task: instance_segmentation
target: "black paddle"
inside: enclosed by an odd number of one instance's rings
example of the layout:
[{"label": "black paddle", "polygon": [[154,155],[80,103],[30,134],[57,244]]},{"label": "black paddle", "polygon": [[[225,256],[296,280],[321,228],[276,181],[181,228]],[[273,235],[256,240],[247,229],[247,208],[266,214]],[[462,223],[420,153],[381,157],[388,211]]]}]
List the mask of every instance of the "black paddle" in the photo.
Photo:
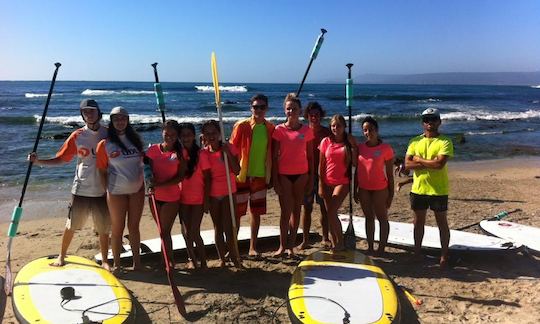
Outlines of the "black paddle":
[{"label": "black paddle", "polygon": [[324,40],[324,34],[328,31],[323,28],[321,28],[321,33],[318,37],[315,45],[313,49],[310,57],[310,61],[308,65],[302,80],[298,89],[296,93],[296,97],[299,97],[300,93],[302,89],[307,76],[313,62],[316,58]]},{"label": "black paddle", "polygon": [[164,234],[163,234],[155,199],[154,193],[150,194],[151,207],[153,211],[154,219],[157,225],[159,233],[161,239],[161,243],[162,253],[169,284],[172,290],[177,308],[180,314],[185,318],[187,315],[184,300],[178,288],[175,283],[173,273],[170,266],[169,252],[165,245],[164,240]]},{"label": "black paddle", "polygon": [[[351,162],[351,176],[349,198],[349,223],[347,228],[344,234],[344,244],[347,249],[356,249],[356,240],[354,228],[353,223],[353,202],[354,186],[355,170]],[[348,69],[348,77],[346,81],[346,104],[348,108],[348,120],[349,134],[352,134],[352,110],[353,88],[353,82],[351,76],[351,69],[354,64],[350,63],[345,65]]]},{"label": "black paddle", "polygon": [[[486,220],[491,221],[500,220],[503,218],[504,218],[513,213],[521,211],[522,210],[518,208],[516,209],[508,212],[504,211],[499,213],[492,217]],[[461,227],[455,230],[461,231],[475,226],[476,226],[480,224],[480,222],[477,222],[472,224]]]},{"label": "black paddle", "polygon": [[162,122],[165,123],[165,105],[162,88],[159,79],[158,75],[157,68],[158,63],[156,62],[150,65],[153,67],[155,79],[154,87],[156,99],[158,107],[158,110],[161,112]]},{"label": "black paddle", "polygon": [[[8,232],[9,237],[7,247],[6,270],[6,275],[4,284],[4,288],[6,295],[10,295],[12,291],[12,274],[10,265],[11,249],[12,240],[16,236],[18,225],[22,215],[23,210],[22,206],[32,168],[33,162],[29,161],[27,170],[18,206],[14,208]],[[35,141],[32,152],[36,152],[38,146],[50,101],[56,80],[58,70],[62,63],[54,63],[55,68],[48,94]]]}]

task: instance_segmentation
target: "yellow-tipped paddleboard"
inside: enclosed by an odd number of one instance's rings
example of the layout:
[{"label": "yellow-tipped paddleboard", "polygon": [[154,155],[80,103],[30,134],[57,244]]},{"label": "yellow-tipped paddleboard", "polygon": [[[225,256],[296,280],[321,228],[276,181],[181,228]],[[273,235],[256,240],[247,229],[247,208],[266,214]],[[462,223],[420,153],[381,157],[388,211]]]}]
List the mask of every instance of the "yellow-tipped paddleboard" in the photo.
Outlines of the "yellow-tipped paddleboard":
[{"label": "yellow-tipped paddleboard", "polygon": [[18,273],[15,279],[12,300],[15,315],[20,323],[70,323],[97,322],[111,324],[131,322],[134,316],[132,301],[128,291],[120,281],[112,274],[94,262],[85,258],[76,256],[69,256],[65,259],[66,263],[62,268],[49,265],[56,260],[52,257],[44,257],[33,261],[25,265]]},{"label": "yellow-tipped paddleboard", "polygon": [[309,256],[300,263],[294,272],[288,294],[289,303],[288,305],[289,315],[293,323],[346,323],[345,319],[352,323],[397,323],[399,307],[397,294],[392,283],[382,269],[373,264],[368,257],[357,251],[343,251],[339,252],[317,251]]}]

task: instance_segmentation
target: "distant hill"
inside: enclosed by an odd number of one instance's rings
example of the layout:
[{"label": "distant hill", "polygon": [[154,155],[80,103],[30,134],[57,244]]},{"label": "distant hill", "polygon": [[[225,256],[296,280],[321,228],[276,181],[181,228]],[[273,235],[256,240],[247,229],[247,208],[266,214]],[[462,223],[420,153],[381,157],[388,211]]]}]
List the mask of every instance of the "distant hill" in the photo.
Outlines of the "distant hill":
[{"label": "distant hill", "polygon": [[540,71],[535,72],[461,72],[437,73],[415,74],[397,75],[387,74],[370,74],[356,75],[354,81],[355,83],[384,84],[451,84],[474,85],[540,85]]}]

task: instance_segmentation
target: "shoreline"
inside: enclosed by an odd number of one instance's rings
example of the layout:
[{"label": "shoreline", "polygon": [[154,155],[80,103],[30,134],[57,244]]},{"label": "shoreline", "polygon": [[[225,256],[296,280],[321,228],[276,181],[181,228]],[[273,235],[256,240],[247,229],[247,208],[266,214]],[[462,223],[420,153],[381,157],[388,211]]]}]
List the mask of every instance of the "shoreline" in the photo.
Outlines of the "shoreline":
[{"label": "shoreline", "polygon": [[[427,258],[423,261],[412,261],[411,251],[401,248],[389,247],[385,258],[374,258],[374,262],[399,285],[404,287],[415,296],[423,300],[423,305],[414,309],[402,299],[402,307],[410,309],[402,322],[459,322],[536,323],[540,321],[538,310],[540,294],[530,293],[540,290],[540,256],[529,256],[517,251],[511,253],[455,255],[452,270],[440,271],[436,259]],[[277,259],[271,256],[278,243],[276,238],[258,245],[263,256],[260,260],[246,259],[247,244],[239,245],[246,269],[239,271],[233,268],[219,269],[215,248],[208,249],[208,272],[186,270],[186,253],[175,253],[176,266],[175,275],[180,290],[185,298],[190,322],[204,323],[215,322],[254,322],[272,322],[271,313],[285,301],[292,274],[299,261],[290,259]],[[479,222],[504,210],[522,209],[508,216],[507,220],[540,228],[540,158],[531,157],[466,162],[449,162],[450,188],[448,220],[450,228],[454,229]],[[160,256],[143,258],[144,271],[140,272],[129,272],[117,276],[132,293],[139,314],[145,314],[137,321],[142,323],[185,322],[176,312]],[[32,259],[58,253],[66,217],[66,211],[57,212],[57,216],[34,218],[28,206],[25,210],[12,250],[11,264],[14,274]],[[89,219],[84,228],[75,235],[68,253],[92,259],[99,249],[97,239],[92,230],[92,223]],[[390,221],[412,222],[408,191],[409,185],[396,194],[389,212]],[[268,196],[268,211],[261,219],[261,225],[278,225],[280,216],[280,207],[272,189]],[[140,229],[142,240],[158,237],[156,226],[145,203]],[[57,201],[32,200],[29,194],[29,202],[35,202],[39,212],[63,209]],[[298,253],[302,257],[323,248],[318,236],[313,238],[311,247]],[[311,230],[320,233],[319,208],[314,207]],[[5,312],[4,323],[16,323],[9,302]],[[277,313],[278,322],[289,322],[286,308],[282,307]],[[201,227],[202,230],[213,228],[210,216],[205,213]],[[361,252],[367,249],[366,240],[358,240],[357,247]],[[435,220],[430,212],[425,225],[435,226]],[[172,234],[180,233],[179,221],[175,221]],[[481,229],[476,226],[465,231],[481,234]],[[69,197],[69,189],[52,194]],[[249,226],[249,217],[242,217],[241,226]],[[9,223],[0,223],[0,231],[6,232]],[[5,251],[7,240],[0,240],[0,250]],[[360,207],[355,203],[353,213],[361,214]],[[5,266],[5,257],[0,256],[0,269]],[[340,212],[349,212],[346,202]],[[9,206],[9,216],[14,205]]]}]

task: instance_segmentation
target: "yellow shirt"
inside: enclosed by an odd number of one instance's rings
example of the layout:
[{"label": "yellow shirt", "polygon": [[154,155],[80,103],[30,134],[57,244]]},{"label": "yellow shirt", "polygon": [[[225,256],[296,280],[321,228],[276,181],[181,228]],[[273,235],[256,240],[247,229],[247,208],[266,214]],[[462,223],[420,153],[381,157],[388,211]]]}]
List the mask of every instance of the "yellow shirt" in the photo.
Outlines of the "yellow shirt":
[{"label": "yellow shirt", "polygon": [[[414,170],[413,184],[411,190],[412,193],[423,195],[443,196],[448,194],[449,189],[447,164],[441,169],[422,168]],[[432,138],[428,138],[420,135],[413,138],[409,143],[406,155],[412,156],[417,155],[424,159],[431,160],[440,155],[444,155],[450,158],[454,155],[453,143],[449,137],[442,135]]]}]

